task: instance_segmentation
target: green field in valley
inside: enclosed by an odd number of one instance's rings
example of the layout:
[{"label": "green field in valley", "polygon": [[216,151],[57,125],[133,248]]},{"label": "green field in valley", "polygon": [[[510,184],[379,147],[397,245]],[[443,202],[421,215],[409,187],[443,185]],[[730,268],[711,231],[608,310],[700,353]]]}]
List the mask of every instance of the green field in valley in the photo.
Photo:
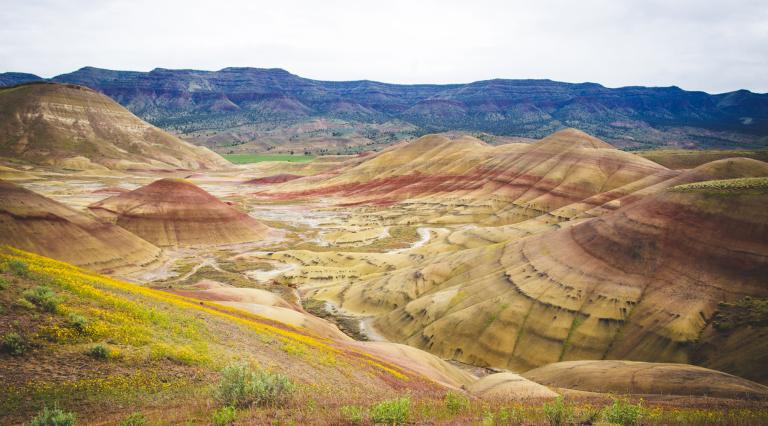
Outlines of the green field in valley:
[{"label": "green field in valley", "polygon": [[229,161],[235,164],[258,163],[258,162],[273,161],[300,162],[305,162],[313,160],[316,156],[306,155],[273,154],[226,154],[222,156]]}]

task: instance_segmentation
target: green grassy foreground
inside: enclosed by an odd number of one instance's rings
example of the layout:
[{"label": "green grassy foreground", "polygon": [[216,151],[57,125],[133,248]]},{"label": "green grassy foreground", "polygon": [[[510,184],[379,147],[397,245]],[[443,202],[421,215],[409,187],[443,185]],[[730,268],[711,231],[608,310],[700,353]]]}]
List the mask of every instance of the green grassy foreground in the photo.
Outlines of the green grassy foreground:
[{"label": "green grassy foreground", "polygon": [[256,163],[270,161],[301,162],[306,162],[314,160],[316,157],[311,155],[265,154],[227,154],[222,157],[235,164],[241,164]]}]

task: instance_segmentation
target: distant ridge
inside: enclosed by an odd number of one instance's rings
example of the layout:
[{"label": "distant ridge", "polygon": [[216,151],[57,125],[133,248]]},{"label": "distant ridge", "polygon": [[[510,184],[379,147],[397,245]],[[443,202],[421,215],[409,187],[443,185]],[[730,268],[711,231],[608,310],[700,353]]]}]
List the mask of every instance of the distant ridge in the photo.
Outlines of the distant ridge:
[{"label": "distant ridge", "polygon": [[[768,146],[768,95],[741,90],[719,94],[683,90],[678,87],[634,87],[608,88],[596,83],[565,83],[542,79],[495,79],[462,84],[433,84],[399,85],[366,80],[352,81],[319,81],[300,77],[282,69],[230,67],[215,71],[156,69],[148,72],[122,71],[85,67],[76,71],[54,77],[53,81],[85,85],[106,94],[145,120],[219,150],[233,149],[259,151],[292,144],[294,148],[320,152],[324,149],[350,149],[355,146],[385,145],[405,137],[414,137],[429,133],[456,130],[506,136],[540,138],[565,127],[579,128],[620,148],[650,148],[664,146],[691,148],[750,148]],[[21,80],[40,77],[27,74],[0,73],[0,85],[14,84]],[[266,123],[271,130],[259,128]],[[312,123],[306,130],[303,123]]]},{"label": "distant ridge", "polygon": [[4,73],[0,73],[0,86],[7,87],[30,82],[43,80],[43,78],[33,74],[17,72],[6,72]]}]

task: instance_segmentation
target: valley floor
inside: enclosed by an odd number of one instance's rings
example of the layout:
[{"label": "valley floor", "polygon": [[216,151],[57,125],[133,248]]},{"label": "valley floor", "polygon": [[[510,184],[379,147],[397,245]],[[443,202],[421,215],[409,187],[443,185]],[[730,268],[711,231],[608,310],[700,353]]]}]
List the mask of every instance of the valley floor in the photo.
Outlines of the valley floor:
[{"label": "valley floor", "polygon": [[[260,186],[243,183],[254,176],[246,169],[207,173],[121,174],[42,172],[13,181],[17,184],[78,210],[126,189],[132,190],[162,177],[182,177],[276,231],[263,240],[250,243],[163,249],[159,258],[142,268],[110,271],[113,277],[155,292],[149,295],[111,283],[92,284],[94,289],[128,295],[133,302],[150,297],[155,308],[163,303],[184,303],[184,309],[214,309],[180,312],[192,352],[178,354],[163,346],[151,350],[170,353],[155,357],[143,369],[140,355],[126,351],[124,360],[93,365],[96,361],[82,354],[85,343],[74,343],[59,355],[42,342],[32,366],[17,358],[3,358],[0,372],[6,397],[1,406],[0,424],[16,424],[27,420],[44,404],[56,404],[76,412],[81,424],[115,424],[137,411],[151,424],[206,424],[219,407],[209,388],[218,378],[219,359],[238,359],[242,350],[260,363],[291,374],[301,385],[292,398],[282,406],[240,409],[235,416],[240,424],[373,424],[377,402],[409,397],[409,422],[415,424],[552,424],[553,409],[574,422],[586,424],[606,418],[607,412],[642,408],[642,424],[768,424],[768,407],[764,399],[747,400],[735,397],[640,395],[615,396],[609,391],[599,393],[549,387],[565,396],[565,401],[524,397],[516,401],[464,395],[463,390],[482,377],[505,371],[523,374],[524,370],[493,367],[482,361],[472,365],[461,362],[440,363],[425,352],[400,347],[389,341],[402,341],[400,332],[377,320],[402,301],[395,288],[384,285],[382,306],[358,303],[349,298],[348,282],[382,277],[420,265],[424,258],[434,259],[429,280],[441,273],[439,259],[457,251],[497,246],[498,232],[464,221],[436,221],[420,207],[402,203],[384,207],[360,205],[343,206],[331,199],[283,200],[262,196]],[[4,315],[25,290],[56,275],[46,262],[5,250],[3,281],[18,286],[18,292],[2,291]],[[221,319],[222,313],[281,330],[244,335]],[[334,349],[335,356],[326,358],[328,351],[303,341],[309,337],[283,336],[284,331],[299,331]],[[374,354],[366,366],[379,365],[393,375],[356,368],[364,350]],[[556,223],[541,223],[531,228],[506,230],[524,235],[564,225]],[[34,274],[18,275],[7,266],[15,260],[27,262]],[[424,376],[401,383],[400,370],[403,366]],[[68,283],[51,284],[60,294],[81,294]],[[72,304],[66,308],[73,312],[97,312],[98,306]],[[43,383],[51,373],[58,383],[70,383],[71,388],[55,389]],[[465,297],[450,289],[433,302]],[[161,333],[160,328],[173,326],[148,322],[146,333]],[[136,344],[128,339],[124,341],[105,339],[114,348]],[[46,320],[46,314],[34,314],[25,319],[35,324]],[[207,325],[197,324],[198,319],[209,316],[219,318]],[[251,348],[250,338],[269,349]],[[183,348],[184,342],[167,341],[167,345]],[[205,360],[184,359],[204,352]],[[331,364],[334,373],[318,373],[323,370]],[[83,381],[90,375],[101,383]],[[54,315],[53,325],[65,321]],[[0,324],[0,332],[14,328]],[[32,383],[40,383],[41,388],[31,389]]]}]

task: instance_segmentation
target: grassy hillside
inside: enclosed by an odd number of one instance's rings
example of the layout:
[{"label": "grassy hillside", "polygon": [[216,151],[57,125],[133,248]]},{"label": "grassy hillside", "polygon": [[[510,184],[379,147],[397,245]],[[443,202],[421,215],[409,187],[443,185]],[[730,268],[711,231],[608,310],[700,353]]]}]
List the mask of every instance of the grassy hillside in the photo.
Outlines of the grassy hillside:
[{"label": "grassy hillside", "polygon": [[[18,420],[43,406],[57,405],[79,412],[94,413],[103,418],[120,417],[125,410],[171,408],[159,414],[167,421],[182,421],[188,416],[207,416],[211,404],[211,384],[218,380],[218,370],[235,361],[287,375],[296,385],[296,395],[288,407],[320,400],[333,406],[343,403],[360,403],[397,396],[406,391],[414,395],[437,391],[439,387],[412,373],[370,355],[274,321],[223,306],[191,299],[111,279],[59,262],[4,246],[0,253],[1,289],[0,336],[4,345],[0,373],[3,379],[0,406],[4,423]],[[98,407],[121,407],[107,413]]]}]

